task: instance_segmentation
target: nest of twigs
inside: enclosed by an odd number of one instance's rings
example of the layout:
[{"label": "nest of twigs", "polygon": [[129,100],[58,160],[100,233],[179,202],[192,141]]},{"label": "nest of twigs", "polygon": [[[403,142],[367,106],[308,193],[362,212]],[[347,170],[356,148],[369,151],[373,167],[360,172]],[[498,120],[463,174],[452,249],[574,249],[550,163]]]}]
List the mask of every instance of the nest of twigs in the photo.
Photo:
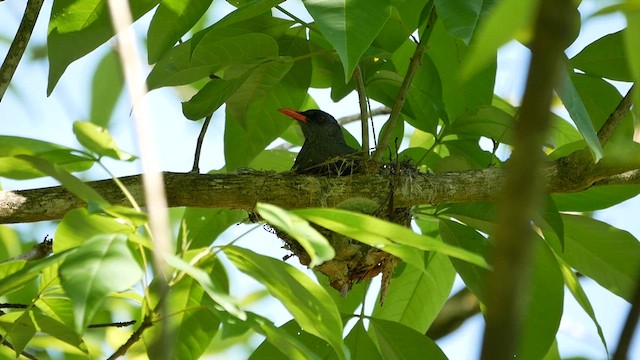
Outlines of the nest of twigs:
[{"label": "nest of twigs", "polygon": [[[381,250],[316,225],[312,225],[329,241],[335,251],[335,257],[313,268],[328,277],[330,285],[345,296],[354,284],[372,279],[379,274],[383,276],[380,298],[382,302],[399,259],[392,255]],[[347,199],[337,207],[367,214],[408,227],[412,216],[410,208],[394,208],[393,203],[393,195],[395,191],[401,191],[403,182],[410,181],[418,171],[413,164],[406,162],[390,164],[382,164],[369,160],[365,161],[357,157],[348,157],[326,164],[322,171],[314,171],[314,175],[331,176],[347,176],[355,173],[364,174],[380,174],[389,175],[391,189],[389,199],[384,204],[378,204],[368,199],[357,198]],[[273,228],[273,232],[284,241],[284,248],[292,252],[285,259],[294,256],[298,257],[301,264],[308,266],[311,260],[304,248],[292,237],[277,228]]]}]

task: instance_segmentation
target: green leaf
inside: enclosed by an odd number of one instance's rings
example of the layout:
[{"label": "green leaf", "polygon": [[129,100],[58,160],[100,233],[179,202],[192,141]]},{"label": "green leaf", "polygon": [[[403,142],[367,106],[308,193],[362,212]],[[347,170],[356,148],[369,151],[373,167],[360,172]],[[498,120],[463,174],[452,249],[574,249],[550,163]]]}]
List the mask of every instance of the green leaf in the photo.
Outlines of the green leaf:
[{"label": "green leaf", "polygon": [[563,276],[558,263],[548,245],[540,238],[536,236],[534,250],[531,276],[529,294],[524,315],[524,325],[522,329],[522,342],[519,353],[515,358],[530,359],[540,359],[547,353],[554,342],[558,331],[563,310],[564,285]]},{"label": "green leaf", "polygon": [[569,266],[565,264],[561,259],[560,264],[565,283],[572,294],[574,298],[592,320],[597,330],[599,336],[606,352],[609,353],[607,344],[601,327],[597,319],[594,311],[589,300],[580,283],[576,275]]},{"label": "green leaf", "polygon": [[70,345],[86,354],[88,353],[87,347],[82,338],[71,328],[55,319],[43,315],[35,312],[33,314],[33,319],[36,325],[37,330],[47,334]]},{"label": "green leaf", "polygon": [[90,122],[76,121],[73,125],[73,130],[77,139],[84,147],[100,156],[105,156],[120,160],[128,161],[132,161],[136,159],[133,155],[127,153],[119,149],[116,143],[107,130]]},{"label": "green leaf", "polygon": [[328,229],[386,251],[421,269],[424,268],[423,259],[420,253],[411,250],[434,251],[469,262],[484,268],[490,268],[484,257],[461,248],[449,245],[431,238],[414,233],[411,229],[367,215],[339,209],[317,208],[315,209],[302,209],[293,211],[293,213]]},{"label": "green leaf", "polygon": [[[391,0],[354,0],[350,1],[330,0],[308,0],[303,3],[315,21],[318,28],[326,40],[333,45],[343,64],[345,79],[349,79],[362,56],[384,26],[391,13]],[[377,11],[369,11],[373,8]]]},{"label": "green leaf", "polygon": [[274,150],[266,150],[257,155],[250,164],[250,168],[259,170],[281,172],[289,171],[294,163],[297,154],[286,150],[272,149]]},{"label": "green leaf", "polygon": [[613,293],[631,302],[640,267],[640,244],[637,239],[627,232],[616,228],[610,225],[585,216],[563,214],[562,216],[565,227],[565,248],[563,252],[558,242],[552,241],[551,245],[558,256],[562,258],[567,264],[581,273],[591,278]]},{"label": "green leaf", "polygon": [[563,193],[553,194],[552,196],[557,206],[559,211],[571,211],[586,212],[605,209],[634,197],[640,193],[640,186],[636,185],[608,185],[604,186],[591,187],[583,191],[575,193]]},{"label": "green leaf", "polygon": [[39,171],[52,177],[59,181],[65,188],[85,202],[95,204],[102,208],[110,206],[108,202],[92,188],[59,166],[50,162],[45,159],[28,155],[18,155],[16,157],[29,163]]},{"label": "green leaf", "polygon": [[[221,321],[212,310],[216,305],[204,290],[202,286],[191,277],[183,277],[178,283],[173,285],[164,300],[167,305],[167,313],[172,314],[167,320],[166,326],[171,329],[170,343],[165,346],[155,346],[154,341],[159,338],[161,327],[153,327],[148,334],[145,330],[145,342],[149,344],[147,348],[149,352],[149,358],[161,358],[163,354],[157,353],[166,349],[172,350],[167,358],[178,358],[186,360],[195,360],[200,359],[211,341],[217,333],[219,325]],[[210,273],[224,271],[222,263],[211,253],[198,261],[199,268]],[[184,255],[188,258],[192,258],[198,252],[190,251]]]},{"label": "green leaf", "polygon": [[267,287],[270,293],[282,302],[302,328],[306,331],[327,341],[333,348],[340,359],[347,359],[347,351],[342,340],[342,323],[337,308],[325,290],[303,273],[290,265],[278,260],[260,255],[248,250],[232,246],[227,246],[223,250],[233,264],[241,271],[249,275]]},{"label": "green leaf", "polygon": [[577,90],[571,78],[566,71],[563,71],[560,86],[557,92],[565,107],[569,113],[576,126],[584,138],[588,146],[591,151],[596,162],[603,157],[603,151],[591,119]]},{"label": "green leaf", "polygon": [[8,178],[21,180],[41,177],[46,175],[34,167],[28,161],[17,158],[18,155],[31,155],[40,157],[60,166],[70,172],[84,171],[90,169],[96,161],[82,156],[74,155],[75,150],[63,146],[48,142],[33,139],[10,136],[0,136],[0,176]]},{"label": "green leaf", "polygon": [[244,5],[240,6],[235,10],[224,17],[214,25],[217,28],[231,25],[244,20],[250,19],[269,11],[274,7],[283,2],[285,0],[253,0]]},{"label": "green leaf", "polygon": [[99,214],[91,213],[86,209],[82,208],[80,209],[75,209],[67,213],[56,229],[55,238],[53,245],[55,253],[80,246],[87,240],[98,235],[112,233],[122,233],[129,236],[129,240],[134,241],[150,249],[154,248],[148,239],[135,234],[136,229],[129,224],[126,224],[111,217],[106,216]]},{"label": "green leaf", "polygon": [[448,134],[458,134],[462,135],[483,136],[494,140],[501,143],[511,144],[512,140],[513,129],[516,122],[513,116],[496,107],[492,106],[481,105],[473,115],[465,115],[461,116],[449,127],[444,131]]},{"label": "green leaf", "polygon": [[454,1],[440,0],[436,0],[435,3],[439,18],[442,22],[450,35],[455,38],[461,39],[465,44],[469,44],[477,28],[478,24],[482,17],[492,9],[497,1],[493,0],[481,1],[462,1],[458,0]]},{"label": "green leaf", "polygon": [[[488,60],[490,65],[481,70],[476,74],[467,79],[463,79],[460,74],[464,62],[469,53],[469,49],[462,40],[453,38],[446,32],[442,23],[437,21],[429,41],[428,57],[432,59],[437,69],[442,85],[442,99],[445,105],[448,116],[453,124],[460,115],[466,114],[470,115],[475,114],[479,107],[490,105],[492,101],[496,72],[496,58]],[[447,5],[456,1],[446,1]]]},{"label": "green leaf", "polygon": [[94,73],[91,86],[91,98],[90,121],[95,124],[102,127],[108,127],[110,119],[121,93],[123,92],[124,84],[124,76],[118,55],[115,51],[110,51],[103,57]]},{"label": "green leaf", "polygon": [[88,240],[74,252],[70,254],[60,267],[59,271],[64,289],[67,294],[71,299],[74,307],[75,331],[82,334],[104,301],[106,296],[112,292],[124,291],[136,284],[142,275],[142,271],[127,246],[127,238],[125,234],[105,235],[96,236]]},{"label": "green leaf", "polygon": [[242,76],[228,80],[215,78],[210,81],[201,89],[188,101],[182,103],[182,111],[186,118],[192,120],[198,120],[203,118],[214,112],[230,97],[234,94],[247,78],[247,76]]},{"label": "green leaf", "polygon": [[[440,219],[440,235],[446,243],[464,248],[477,253],[488,255],[490,251],[490,246],[488,240],[475,230],[467,226],[450,220]],[[487,293],[486,284],[486,280],[489,275],[489,271],[469,263],[455,259],[451,259],[451,262],[466,285],[476,296],[482,303],[486,302]]]},{"label": "green leaf", "polygon": [[213,0],[162,0],[155,13],[150,23],[147,35],[147,43],[149,64],[156,63],[165,52],[175,45],[186,32],[189,31],[204,14],[211,4]]},{"label": "green leaf", "polygon": [[427,256],[427,263],[424,270],[408,265],[395,271],[383,307],[377,303],[372,314],[373,318],[384,319],[397,322],[424,334],[440,311],[450,294],[456,273],[448,258],[441,254],[430,252]]},{"label": "green leaf", "polygon": [[239,123],[242,128],[246,128],[248,124],[249,109],[255,104],[259,106],[271,90],[289,71],[293,65],[293,61],[284,58],[276,61],[271,61],[261,64],[250,70],[247,79],[241,83],[233,94],[227,99],[226,114],[233,120]]},{"label": "green leaf", "polygon": [[480,26],[471,45],[470,52],[462,69],[461,76],[464,78],[468,78],[476,73],[490,64],[491,60],[495,58],[498,48],[516,37],[516,35],[523,35],[523,42],[527,42],[528,38],[525,34],[529,35],[531,26],[537,9],[538,1],[534,0],[505,0],[499,2],[489,13],[486,19]]},{"label": "green leaf", "polygon": [[[243,33],[230,29],[223,31],[212,31],[206,28],[189,40],[173,48],[164,55],[154,67],[147,78],[147,84],[150,90],[166,86],[184,85],[209,76],[220,70],[232,65],[243,64],[258,64],[267,60],[276,58],[278,54],[278,47],[276,42],[271,36],[257,33]],[[200,39],[196,43],[195,39]]]},{"label": "green leaf", "polygon": [[588,45],[579,53],[572,58],[569,63],[572,67],[579,69],[588,75],[623,81],[633,81],[633,77],[630,70],[624,42],[625,34],[630,30],[623,30],[606,35]]},{"label": "green leaf", "polygon": [[[218,208],[195,208],[189,207],[185,209],[181,222],[182,224],[179,237],[179,241],[186,240],[189,244],[189,248],[194,249],[205,247],[211,245],[221,233],[231,225],[241,221],[247,217],[246,211],[242,210],[233,210]],[[182,248],[181,244],[178,248]]]},{"label": "green leaf", "polygon": [[312,227],[306,221],[290,212],[273,205],[264,203],[257,203],[256,210],[269,224],[274,226],[294,237],[310,256],[309,268],[312,268],[334,258],[335,252],[325,237]]},{"label": "green leaf", "polygon": [[[64,72],[71,63],[92,51],[105,42],[113,36],[113,30],[107,2],[100,0],[58,0],[54,2],[49,23],[47,43],[49,62],[49,75],[47,95],[50,95]],[[133,19],[136,20],[157,5],[160,0],[137,0],[129,2]]]},{"label": "green leaf", "polygon": [[0,296],[3,296],[21,288],[27,283],[37,277],[42,270],[64,259],[75,250],[74,250],[57,253],[49,257],[36,261],[26,262],[23,260],[0,264],[0,272],[3,276],[0,280]]},{"label": "green leaf", "polygon": [[240,320],[246,320],[247,314],[240,308],[235,299],[228,294],[228,289],[223,289],[219,281],[216,281],[215,274],[210,274],[199,268],[195,267],[178,257],[168,253],[163,255],[168,264],[176,269],[184,272],[196,280],[213,300],[214,301],[230,314]]},{"label": "green leaf", "polygon": [[14,321],[8,324],[0,323],[1,326],[5,329],[6,333],[4,336],[8,339],[10,344],[12,345],[15,352],[16,358],[18,358],[28,344],[35,335],[36,331],[35,327],[30,316],[31,311],[25,311]]},{"label": "green leaf", "polygon": [[424,334],[398,323],[386,320],[372,318],[370,324],[372,330],[376,338],[383,359],[431,359],[435,360],[439,359],[446,360],[446,356],[434,341],[425,336]]},{"label": "green leaf", "polygon": [[345,345],[349,348],[352,359],[383,360],[382,356],[367,331],[364,327],[362,318],[360,319],[351,330],[345,339]]},{"label": "green leaf", "polygon": [[[259,154],[288,128],[292,125],[293,120],[281,114],[278,109],[284,107],[297,109],[301,108],[308,96],[308,89],[311,78],[311,62],[307,57],[295,62],[289,71],[280,81],[275,84],[262,100],[255,103],[246,110],[246,127],[244,128],[230,117],[225,119],[224,149],[227,171],[232,171],[239,167],[247,167],[255,157]],[[309,53],[305,32],[298,29],[292,29],[278,41],[279,47],[288,49],[287,55],[292,57],[305,55]]]},{"label": "green leaf", "polygon": [[323,340],[303,330],[294,319],[279,327],[274,326],[272,322],[256,314],[249,313],[249,318],[255,331],[263,334],[267,337],[262,343],[251,355],[250,359],[279,359],[284,357],[297,360],[314,360],[325,359],[334,354],[329,344]]}]

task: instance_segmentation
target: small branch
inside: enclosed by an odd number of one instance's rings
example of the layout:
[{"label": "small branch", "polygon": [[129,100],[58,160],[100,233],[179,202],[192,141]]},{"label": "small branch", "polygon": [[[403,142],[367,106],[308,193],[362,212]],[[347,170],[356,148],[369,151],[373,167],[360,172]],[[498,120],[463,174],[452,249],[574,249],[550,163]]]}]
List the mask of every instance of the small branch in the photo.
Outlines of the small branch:
[{"label": "small branch", "polygon": [[137,342],[140,338],[145,330],[153,325],[153,323],[151,320],[151,316],[147,315],[143,321],[140,326],[129,338],[126,343],[119,347],[108,359],[109,360],[117,359],[119,357],[125,355],[129,348]]},{"label": "small branch", "polygon": [[30,305],[22,304],[3,303],[0,303],[0,308],[5,309],[26,309],[30,307]]},{"label": "small branch", "polygon": [[[355,114],[349,116],[341,117],[341,118],[337,120],[340,125],[343,125],[356,121],[363,119],[361,114]],[[382,108],[371,109],[373,110],[369,111],[369,115],[371,118],[377,116],[382,115],[386,115],[390,114],[391,110],[390,108],[386,107],[380,107]]]},{"label": "small branch", "polygon": [[105,323],[97,324],[92,324],[88,325],[88,328],[94,328],[115,327],[124,327],[133,325],[138,321],[134,320],[130,320],[132,321],[122,322]]},{"label": "small branch", "polygon": [[354,71],[353,76],[355,80],[356,87],[359,99],[360,111],[361,126],[362,148],[368,158],[370,148],[369,141],[369,131],[368,120],[369,122],[368,108],[366,92],[363,76],[360,66],[361,65],[357,65]]},{"label": "small branch", "polygon": [[197,141],[194,157],[194,161],[193,166],[191,172],[194,173],[200,173],[199,164],[201,151],[204,139],[209,125],[213,115],[213,113],[207,116],[204,121],[203,126],[199,135]]},{"label": "small branch", "polygon": [[640,316],[640,274],[638,274],[635,292],[631,306],[632,305],[623,328],[615,353],[612,359],[615,360],[621,360],[628,359],[628,353]]},{"label": "small branch", "polygon": [[610,115],[597,134],[600,141],[602,147],[604,147],[622,120],[626,115],[630,109],[633,103],[635,97],[634,84],[629,90],[626,95],[622,98],[620,102],[615,109]]},{"label": "small branch", "polygon": [[44,0],[28,0],[22,20],[4,61],[0,69],[0,101],[1,101],[8,87],[20,61],[25,51],[32,33]]},{"label": "small branch", "polygon": [[428,6],[431,6],[430,16],[423,32],[420,37],[420,40],[417,46],[406,73],[393,105],[389,119],[383,132],[381,133],[378,145],[372,156],[373,160],[380,160],[386,147],[388,146],[392,130],[399,118],[400,112],[404,104],[414,76],[420,65],[422,57],[428,46],[428,42],[437,18],[437,15],[432,0]]}]

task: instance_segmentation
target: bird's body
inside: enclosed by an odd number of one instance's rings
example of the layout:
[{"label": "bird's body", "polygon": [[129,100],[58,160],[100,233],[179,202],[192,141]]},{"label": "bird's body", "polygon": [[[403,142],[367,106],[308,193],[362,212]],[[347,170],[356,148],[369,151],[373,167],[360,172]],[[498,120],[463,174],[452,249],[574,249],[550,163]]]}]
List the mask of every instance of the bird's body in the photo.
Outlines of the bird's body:
[{"label": "bird's body", "polygon": [[[339,125],[333,116],[321,110],[309,110],[301,112],[289,109],[280,109],[280,112],[297,120],[300,124],[305,140],[301,150],[296,158],[292,171],[299,173],[331,173],[344,174],[348,173],[347,168],[351,169],[353,167],[337,159],[356,152],[356,150],[347,145]],[[333,163],[334,159],[339,161]],[[330,168],[336,170],[331,172]]]}]

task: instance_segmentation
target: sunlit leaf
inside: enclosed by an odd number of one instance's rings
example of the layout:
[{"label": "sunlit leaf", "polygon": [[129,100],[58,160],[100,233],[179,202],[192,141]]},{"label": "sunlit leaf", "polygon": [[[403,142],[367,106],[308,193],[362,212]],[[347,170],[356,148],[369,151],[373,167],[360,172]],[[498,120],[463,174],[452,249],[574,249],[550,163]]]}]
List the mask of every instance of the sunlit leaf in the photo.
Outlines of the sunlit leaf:
[{"label": "sunlit leaf", "polygon": [[422,333],[408,327],[395,322],[374,318],[372,318],[370,324],[378,344],[383,359],[419,359],[423,358],[434,359],[448,359],[435,342],[427,337]]},{"label": "sunlit leaf", "polygon": [[73,130],[77,139],[84,147],[100,156],[107,156],[115,159],[129,161],[135,160],[135,157],[119,149],[119,147],[106,129],[89,122],[76,121],[73,125]]}]

